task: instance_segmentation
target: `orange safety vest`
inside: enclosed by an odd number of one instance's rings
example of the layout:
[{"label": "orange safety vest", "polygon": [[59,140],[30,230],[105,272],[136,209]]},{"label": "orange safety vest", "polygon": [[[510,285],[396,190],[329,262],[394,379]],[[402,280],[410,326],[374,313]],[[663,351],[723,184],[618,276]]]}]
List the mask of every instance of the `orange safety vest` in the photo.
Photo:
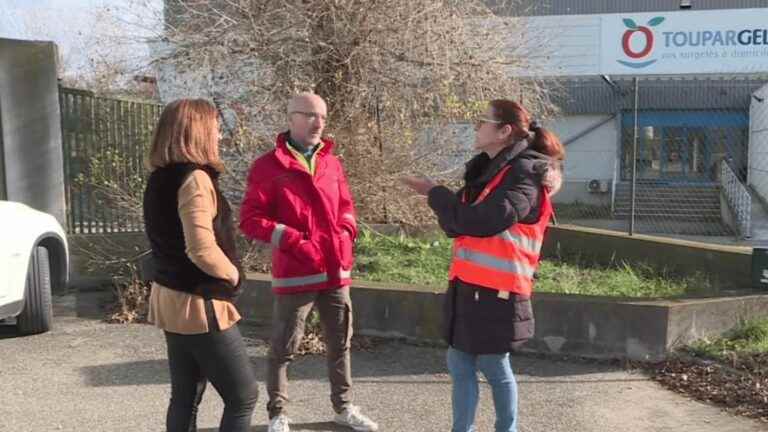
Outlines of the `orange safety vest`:
[{"label": "orange safety vest", "polygon": [[[459,236],[453,240],[453,256],[449,274],[450,281],[456,278],[468,283],[500,291],[506,291],[519,295],[529,297],[532,291],[535,271],[538,267],[540,253],[546,229],[553,211],[550,199],[547,193],[543,190],[539,222],[532,224],[515,223],[505,230],[491,237]],[[472,205],[476,205],[481,202],[499,185],[510,166],[506,166],[488,183]],[[461,201],[467,203],[466,194]]]}]

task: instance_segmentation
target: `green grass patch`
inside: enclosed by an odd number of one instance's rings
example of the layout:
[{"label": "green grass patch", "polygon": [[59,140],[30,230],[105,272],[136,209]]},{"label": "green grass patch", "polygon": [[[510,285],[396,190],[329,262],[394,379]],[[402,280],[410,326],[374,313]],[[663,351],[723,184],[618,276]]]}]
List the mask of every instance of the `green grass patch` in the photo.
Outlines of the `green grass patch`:
[{"label": "green grass patch", "polygon": [[448,271],[451,255],[451,240],[443,236],[434,236],[430,238],[416,238],[401,236],[391,236],[383,235],[363,229],[358,237],[356,245],[356,277],[372,281],[393,282],[439,286],[446,285]]},{"label": "green grass patch", "polygon": [[699,295],[709,292],[711,285],[706,277],[701,276],[682,278],[660,273],[646,264],[629,265],[623,262],[608,266],[601,266],[573,259],[569,260],[543,260],[538,271],[539,276],[535,289],[539,292],[637,298],[666,298]]},{"label": "green grass patch", "polygon": [[698,356],[721,360],[725,360],[735,355],[739,356],[743,355],[768,353],[768,319],[747,321],[721,338],[709,340],[705,339],[694,343],[689,347],[689,351]]},{"label": "green grass patch", "polygon": [[[677,278],[658,272],[646,265],[628,265],[620,262],[610,266],[598,266],[573,257],[568,259],[543,261],[539,270],[539,279],[534,290],[538,292],[640,298],[665,298],[699,294],[709,292],[712,284],[704,277]],[[388,236],[365,230],[360,233],[356,247],[356,277],[364,280],[413,284],[445,287],[451,255],[451,240],[442,235],[424,238],[416,238],[401,236]]]}]

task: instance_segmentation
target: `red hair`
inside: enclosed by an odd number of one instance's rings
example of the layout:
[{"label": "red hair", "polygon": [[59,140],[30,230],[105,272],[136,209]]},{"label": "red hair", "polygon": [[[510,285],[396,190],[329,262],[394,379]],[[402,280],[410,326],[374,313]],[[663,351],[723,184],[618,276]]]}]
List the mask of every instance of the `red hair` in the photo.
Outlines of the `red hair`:
[{"label": "red hair", "polygon": [[538,152],[557,160],[563,160],[565,157],[565,150],[559,138],[552,132],[539,126],[537,122],[533,121],[529,112],[520,104],[516,102],[504,99],[498,99],[490,101],[490,106],[494,115],[494,120],[501,122],[498,126],[501,127],[508,125],[516,127],[521,133],[513,139],[528,139],[530,143],[530,148]]}]

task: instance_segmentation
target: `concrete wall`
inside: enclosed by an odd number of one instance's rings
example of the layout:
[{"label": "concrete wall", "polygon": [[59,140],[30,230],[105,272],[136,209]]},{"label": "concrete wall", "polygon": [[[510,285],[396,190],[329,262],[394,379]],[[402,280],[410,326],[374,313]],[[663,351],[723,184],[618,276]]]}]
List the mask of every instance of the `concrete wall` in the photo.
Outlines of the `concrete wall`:
[{"label": "concrete wall", "polygon": [[741,290],[751,287],[751,269],[752,249],[748,247],[740,247],[719,245],[641,235],[631,236],[613,231],[562,225],[549,228],[542,253],[544,257],[577,256],[585,260],[606,264],[624,261],[628,263],[644,263],[662,271],[666,271],[683,276],[706,275],[723,290]]},{"label": "concrete wall", "polygon": [[[757,295],[701,300],[633,301],[617,299],[545,294],[534,294],[534,312],[536,319],[536,337],[522,348],[526,351],[608,358],[629,358],[643,360],[657,360],[664,357],[671,349],[700,338],[718,336],[739,324],[742,320],[757,318],[768,314],[768,295]],[[401,285],[391,285],[357,282],[351,291],[353,306],[355,332],[359,334],[443,343],[441,330],[443,289]],[[238,306],[245,320],[267,325],[271,322],[273,297],[267,275],[250,274]]]},{"label": "concrete wall", "polygon": [[[617,121],[611,120],[567,145],[566,154],[564,186],[560,193],[556,195],[554,201],[563,203],[576,201],[592,204],[610,205],[610,185],[614,176],[615,163],[620,132]],[[571,115],[553,119],[550,123],[545,124],[545,127],[551,128],[564,142],[568,142],[597,124],[609,119],[611,115]],[[609,183],[609,193],[590,193],[587,188],[588,182],[595,179]]]},{"label": "concrete wall", "polygon": [[26,204],[33,208],[52,214],[63,226],[66,222],[62,143],[58,93],[56,44],[49,42],[38,42],[0,39],[0,144],[3,148],[1,162],[4,166],[0,172],[4,177],[2,198]]},{"label": "concrete wall", "polygon": [[[423,340],[439,340],[442,297],[443,289],[403,284],[399,285],[368,282],[356,282],[351,292],[356,332],[371,335],[409,338]],[[239,302],[238,307],[244,319],[266,325],[271,321],[273,296],[270,285],[270,278],[267,274],[248,274],[247,282]]]},{"label": "concrete wall", "polygon": [[761,102],[753,97],[750,106],[750,114],[749,159],[748,182],[756,193],[765,201],[768,201],[768,85],[765,85],[753,94],[764,101]]},{"label": "concrete wall", "polygon": [[[639,300],[539,293],[534,294],[534,311],[537,321],[536,337],[524,347],[530,351],[600,357],[627,357],[635,359],[659,359],[676,346],[701,338],[720,335],[746,319],[768,316],[768,295],[745,294],[750,284],[751,250],[747,248],[718,246],[643,236],[631,237],[598,230],[561,226],[551,228],[544,249],[545,256],[576,253],[584,258],[606,263],[624,260],[630,263],[642,262],[683,275],[701,272],[719,280],[723,289],[720,297],[703,299]],[[358,334],[440,342],[444,286],[434,287],[356,281],[352,293],[355,327]],[[109,269],[100,268],[95,272],[87,272],[84,250],[97,244],[102,249],[119,246],[141,250],[147,244],[143,234],[131,234],[115,238],[99,236],[71,236],[71,243],[76,286],[109,282]],[[270,276],[262,274],[249,274],[239,306],[245,320],[266,324],[271,320],[273,298],[270,287]]]},{"label": "concrete wall", "polygon": [[659,360],[676,348],[700,339],[720,336],[747,320],[763,318],[768,314],[768,295],[747,295],[706,299],[694,299],[651,301],[631,301],[556,295],[539,294],[534,296],[534,312],[537,318],[536,337],[526,345],[527,349],[540,352],[574,354],[595,357],[623,357],[640,360]]},{"label": "concrete wall", "polygon": [[748,295],[714,299],[702,299],[673,302],[669,302],[668,306],[667,345],[668,349],[704,338],[711,338],[721,335],[724,329],[730,329],[748,320],[761,319],[768,317],[768,295]]}]

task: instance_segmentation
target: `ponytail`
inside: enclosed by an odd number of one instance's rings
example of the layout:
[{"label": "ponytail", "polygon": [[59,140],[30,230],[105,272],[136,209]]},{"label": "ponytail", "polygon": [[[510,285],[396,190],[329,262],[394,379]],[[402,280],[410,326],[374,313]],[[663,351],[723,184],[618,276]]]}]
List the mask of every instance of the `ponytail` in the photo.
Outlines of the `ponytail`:
[{"label": "ponytail", "polygon": [[558,137],[553,133],[548,130],[541,127],[537,121],[533,121],[529,112],[520,104],[511,100],[501,99],[491,100],[489,104],[493,111],[495,119],[499,122],[499,127],[507,124],[516,126],[522,135],[515,136],[511,137],[513,143],[521,139],[527,139],[530,144],[530,148],[538,152],[546,155],[555,160],[562,161],[565,157],[565,152],[564,147]]},{"label": "ponytail", "polygon": [[530,133],[529,137],[530,147],[533,150],[546,155],[556,160],[561,161],[565,159],[565,150],[560,140],[555,134],[548,130],[539,126],[537,122],[532,122],[529,128]]}]

